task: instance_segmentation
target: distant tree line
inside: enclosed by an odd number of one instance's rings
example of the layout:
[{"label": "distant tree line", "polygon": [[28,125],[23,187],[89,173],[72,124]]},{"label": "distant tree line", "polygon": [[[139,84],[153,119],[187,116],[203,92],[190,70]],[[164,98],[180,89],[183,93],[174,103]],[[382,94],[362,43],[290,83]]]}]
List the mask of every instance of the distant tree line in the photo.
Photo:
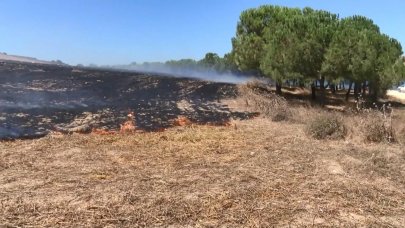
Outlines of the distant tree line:
[{"label": "distant tree line", "polygon": [[[220,74],[223,73],[234,73],[238,71],[236,66],[229,57],[229,54],[224,55],[224,57],[220,57],[217,53],[209,52],[200,60],[189,59],[171,60],[164,62],[145,62],[141,63],[133,62],[128,65],[112,65],[114,66],[106,65],[98,66],[94,64],[91,64],[87,67],[116,68],[127,69],[140,70],[155,71],[159,72],[160,71],[165,72],[169,70],[174,71],[172,72],[180,71],[199,72],[214,71]],[[83,65],[79,64],[78,67],[83,67]]]},{"label": "distant tree line", "polygon": [[176,60],[172,60],[165,62],[165,65],[171,68],[176,69],[188,69],[200,71],[213,70],[219,73],[230,72],[236,71],[236,66],[229,57],[229,54],[224,55],[224,57],[220,57],[217,53],[209,52],[205,54],[204,58],[200,60],[186,59]]},{"label": "distant tree line", "polygon": [[348,82],[349,86],[347,98],[352,86],[356,97],[368,88],[370,97],[374,99],[382,95],[386,90],[405,78],[405,68],[402,55],[402,47],[397,40],[382,33],[379,28],[372,20],[362,16],[353,16],[341,19],[335,14],[321,10],[292,8],[269,5],[246,10],[241,13],[237,28],[236,35],[232,40],[232,52],[226,56],[228,60],[237,70],[251,72],[270,78],[276,82],[276,91],[280,94],[283,83],[287,81],[295,83],[302,86],[307,85],[312,88],[312,98],[316,97],[316,85],[319,84],[322,92],[325,88],[325,81],[329,82],[329,87],[335,89],[337,84],[343,81]]}]

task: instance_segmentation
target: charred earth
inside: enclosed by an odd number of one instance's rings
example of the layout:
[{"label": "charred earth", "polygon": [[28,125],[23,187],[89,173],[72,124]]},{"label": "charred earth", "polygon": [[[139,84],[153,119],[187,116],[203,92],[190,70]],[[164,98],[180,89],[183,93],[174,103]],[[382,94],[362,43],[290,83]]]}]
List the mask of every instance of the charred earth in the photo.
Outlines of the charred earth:
[{"label": "charred earth", "polygon": [[191,123],[201,124],[224,125],[231,119],[245,119],[251,117],[253,113],[231,111],[226,105],[220,103],[218,100],[235,96],[236,85],[195,80],[190,79],[121,71],[103,70],[54,65],[11,62],[0,62],[0,139],[36,138],[44,136],[53,131],[68,133],[74,132],[109,131],[118,131],[123,123],[128,123],[128,114],[132,113],[133,124],[137,131],[158,131],[175,125],[178,118],[187,118]]}]

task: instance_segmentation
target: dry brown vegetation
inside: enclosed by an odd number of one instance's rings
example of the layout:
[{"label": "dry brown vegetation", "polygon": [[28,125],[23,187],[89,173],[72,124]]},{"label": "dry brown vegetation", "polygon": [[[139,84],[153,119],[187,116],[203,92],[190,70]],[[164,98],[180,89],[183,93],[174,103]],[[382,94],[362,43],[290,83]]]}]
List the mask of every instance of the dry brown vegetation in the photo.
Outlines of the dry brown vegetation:
[{"label": "dry brown vegetation", "polygon": [[[286,121],[275,121],[264,116],[245,121],[232,120],[229,126],[219,126],[190,125],[171,128],[164,132],[115,135],[80,134],[66,135],[53,134],[41,139],[4,142],[0,142],[0,224],[14,226],[61,226],[65,227],[100,226],[154,227],[158,226],[229,227],[310,226],[348,226],[403,227],[405,223],[405,151],[400,136],[405,124],[405,110],[395,110],[394,117],[397,143],[371,143],[365,140],[363,132],[364,116],[341,113],[333,113],[342,118],[347,129],[346,138],[338,140],[315,140],[305,132],[306,124],[312,116],[328,114],[324,109],[299,106],[292,106],[285,111],[284,100],[275,104],[288,114]],[[261,110],[255,106],[246,107],[246,96],[238,99],[224,101],[230,108]],[[260,101],[247,100],[252,104]]]},{"label": "dry brown vegetation", "polygon": [[307,133],[316,139],[343,139],[346,135],[346,127],[341,119],[339,119],[336,115],[332,115],[329,114],[325,115],[316,116],[312,120],[308,121],[307,128]]}]

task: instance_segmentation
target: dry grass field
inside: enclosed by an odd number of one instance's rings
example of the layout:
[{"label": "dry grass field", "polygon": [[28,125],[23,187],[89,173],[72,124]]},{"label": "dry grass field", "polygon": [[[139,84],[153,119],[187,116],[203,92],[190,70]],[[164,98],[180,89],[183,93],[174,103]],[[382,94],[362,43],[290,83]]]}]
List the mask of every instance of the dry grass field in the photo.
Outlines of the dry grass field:
[{"label": "dry grass field", "polygon": [[[227,126],[190,125],[171,128],[163,132],[112,135],[78,134],[66,135],[52,134],[40,139],[0,142],[0,224],[12,227],[161,227],[271,227],[334,226],[401,227],[405,226],[405,152],[401,134],[404,136],[405,110],[395,110],[394,120],[398,139],[396,143],[376,143],[366,142],[361,135],[361,117],[346,116],[347,137],[337,140],[315,140],[306,133],[306,123],[310,117],[325,112],[317,108],[300,108],[293,109],[288,120],[278,121],[262,116],[244,121],[234,120]],[[227,100],[228,106],[240,107],[241,100]]]}]

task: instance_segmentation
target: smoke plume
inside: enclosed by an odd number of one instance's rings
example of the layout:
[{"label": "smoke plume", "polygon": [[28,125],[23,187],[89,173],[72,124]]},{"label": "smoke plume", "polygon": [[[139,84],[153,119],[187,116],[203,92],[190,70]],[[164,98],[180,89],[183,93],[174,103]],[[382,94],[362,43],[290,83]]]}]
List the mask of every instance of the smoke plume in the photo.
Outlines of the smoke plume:
[{"label": "smoke plume", "polygon": [[132,71],[141,72],[146,72],[146,73],[163,75],[177,77],[191,78],[209,81],[216,82],[228,83],[233,84],[241,84],[256,78],[253,76],[249,76],[240,74],[236,74],[229,71],[219,72],[213,69],[198,68],[188,67],[172,67],[162,63],[148,63],[150,64],[134,65],[121,65],[109,67],[110,68]]}]

